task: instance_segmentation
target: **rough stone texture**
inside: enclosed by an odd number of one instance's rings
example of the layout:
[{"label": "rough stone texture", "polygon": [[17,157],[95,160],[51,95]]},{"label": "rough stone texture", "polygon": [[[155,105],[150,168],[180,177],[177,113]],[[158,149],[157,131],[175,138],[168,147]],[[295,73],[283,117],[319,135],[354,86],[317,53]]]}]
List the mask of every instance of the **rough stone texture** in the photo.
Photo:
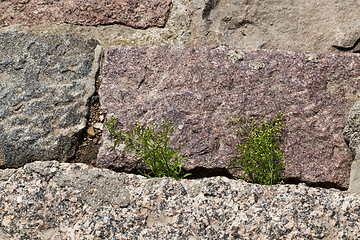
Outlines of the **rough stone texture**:
[{"label": "rough stone texture", "polygon": [[30,27],[20,24],[12,25],[8,27],[0,28],[0,32],[14,31],[28,33],[52,33],[65,34],[74,33],[98,40],[101,45],[154,45],[164,43],[170,43],[179,45],[184,44],[190,44],[190,25],[191,21],[190,16],[190,11],[188,8],[189,0],[172,0],[172,7],[167,21],[165,27],[161,28],[133,29],[135,28],[119,24],[92,26],[86,26],[67,24],[54,24],[48,23],[37,25]]},{"label": "rough stone texture", "polygon": [[212,45],[223,45],[245,49],[275,49],[298,52],[360,52],[360,2],[356,0],[325,1],[309,0],[305,1],[299,0],[284,0],[280,1],[268,0],[200,0],[191,2],[192,16],[191,32],[193,44],[197,46]]},{"label": "rough stone texture", "polygon": [[[118,125],[123,125],[125,130],[129,130],[137,120],[140,124],[150,124],[161,121],[168,117],[173,121],[175,129],[173,139],[176,148],[183,142],[183,153],[189,156],[184,165],[185,170],[195,173],[204,172],[208,169],[225,173],[229,155],[237,154],[235,147],[238,140],[235,133],[240,127],[231,122],[231,116],[239,115],[259,117],[274,116],[274,111],[284,113],[287,126],[281,138],[285,156],[287,181],[300,180],[317,186],[347,188],[349,184],[350,168],[352,161],[351,153],[342,134],[349,111],[359,97],[360,71],[360,56],[356,54],[331,55],[327,54],[309,55],[278,51],[264,50],[244,51],[245,56],[234,63],[228,48],[222,47],[207,47],[197,48],[168,46],[146,47],[130,46],[105,48],[102,79],[102,84],[99,92],[102,110],[110,120],[110,115],[118,115]],[[146,169],[141,160],[109,148],[113,140],[105,130],[96,166],[131,172]],[[236,175],[237,171],[232,171],[231,175]]]},{"label": "rough stone texture", "polygon": [[[149,179],[136,175],[112,172],[108,170],[94,168],[84,164],[74,164],[53,162],[38,162],[27,164],[12,175],[7,181],[0,183],[0,239],[155,239],[331,239],[360,239],[360,196],[331,189],[311,188],[304,184],[265,186],[249,184],[241,180],[231,180],[225,177],[215,177],[196,180],[175,180],[171,178],[159,178]],[[97,200],[94,208],[92,200]],[[101,184],[108,185],[104,189]]]},{"label": "rough stone texture", "polygon": [[[358,1],[354,0],[348,1],[335,1],[320,2],[312,0],[306,1],[253,1],[203,0],[196,1],[182,0],[173,0],[171,8],[168,12],[168,18],[162,28],[151,27],[146,29],[136,29],[131,25],[114,24],[93,26],[75,25],[81,23],[69,22],[73,24],[58,24],[65,22],[61,20],[56,22],[44,18],[44,24],[29,26],[16,24],[1,28],[0,31],[15,31],[41,33],[45,32],[54,33],[77,33],[97,40],[103,45],[153,45],[165,43],[192,45],[225,45],[245,49],[261,48],[266,49],[274,49],[298,52],[330,52],[334,53],[359,52],[360,48],[359,40],[360,32],[360,9]],[[101,6],[93,5],[97,8],[107,8],[103,1]],[[46,14],[52,8],[45,7],[42,11]],[[8,2],[0,3],[0,6],[11,4]]]},{"label": "rough stone texture", "polygon": [[360,161],[356,160],[358,161],[354,160],[351,166],[350,181],[348,191],[352,193],[360,193]]},{"label": "rough stone texture", "polygon": [[28,162],[39,160],[66,160],[72,156],[78,143],[78,139],[86,125],[86,116],[88,112],[88,101],[95,90],[95,76],[99,68],[99,58],[101,49],[96,40],[66,35],[43,35],[15,33],[0,33],[0,167],[19,167]]},{"label": "rough stone texture", "polygon": [[165,25],[171,6],[171,0],[143,0],[139,1],[129,0],[109,0],[105,1],[95,0],[72,0],[74,1],[62,0],[54,1],[46,0],[42,1],[36,0],[16,1],[12,0],[10,1],[2,0],[0,3],[0,27],[16,24],[25,24],[30,26],[45,23],[68,23],[82,25],[104,25],[108,24],[119,23],[136,28],[144,28],[156,26],[161,28]]},{"label": "rough stone texture", "polygon": [[351,148],[354,158],[354,160],[359,161],[360,161],[360,101],[357,101],[353,106],[350,111],[348,115],[347,124],[344,129],[343,133],[344,133],[345,140],[349,143],[349,147]]},{"label": "rough stone texture", "polygon": [[360,192],[360,101],[357,101],[351,109],[348,115],[347,124],[344,129],[343,133],[346,141],[347,141],[352,152],[353,157],[354,161],[353,161],[351,169],[350,182],[348,192]]},{"label": "rough stone texture", "polygon": [[[0,32],[23,32],[37,35],[0,34],[0,167],[21,165],[36,160],[65,159],[71,156],[77,144],[76,140],[85,126],[88,98],[92,93],[98,55],[93,58],[96,43],[73,36],[47,35],[46,33],[66,34],[73,33],[96,39],[101,45],[155,45],[161,43],[196,45],[226,45],[243,49],[269,48],[299,52],[360,52],[360,9],[358,1],[274,1],[182,0],[164,1],[159,4],[141,1],[147,7],[135,9],[134,15],[125,12],[140,1],[68,1],[0,0]],[[142,123],[151,123],[162,119],[166,116],[176,117],[176,144],[195,136],[199,141],[194,144],[199,149],[185,167],[198,173],[220,173],[227,159],[216,157],[217,151],[224,155],[236,143],[234,133],[235,129],[225,112],[262,116],[274,109],[285,111],[288,127],[281,138],[286,150],[286,161],[292,163],[287,169],[287,175],[311,183],[346,188],[349,176],[350,154],[340,134],[348,114],[348,123],[343,133],[350,146],[355,160],[352,164],[349,192],[360,192],[360,164],[358,152],[358,127],[359,103],[353,105],[359,97],[359,56],[303,55],[280,52],[245,51],[245,57],[238,48],[231,52],[224,48],[196,49],[197,53],[175,47],[169,51],[173,56],[163,55],[162,51],[135,48],[120,58],[129,69],[131,77],[122,78],[122,72],[110,72],[104,79],[104,93],[112,93],[106,98],[111,102],[108,113],[138,114]],[[61,164],[51,161],[31,163],[20,169],[0,169],[0,239],[238,239],[359,239],[360,196],[333,190],[310,188],[303,185],[261,186],[219,177],[196,180],[152,179],[90,167],[83,164]],[[103,140],[102,164],[127,171],[135,159],[121,159],[116,149],[111,154],[106,147],[113,140],[107,135]],[[129,108],[119,111],[117,104],[120,96]],[[141,94],[147,91],[154,95],[144,99]],[[112,66],[108,60],[108,69],[117,71],[119,66]],[[219,165],[214,171],[206,168],[214,163]],[[191,153],[192,141],[187,141],[187,151]],[[194,109],[191,103],[199,101],[199,107]],[[8,36],[8,45],[3,44],[4,36]],[[129,101],[138,97],[138,101],[131,105]],[[223,98],[217,97],[222,93],[230,95]],[[73,86],[85,87],[73,91]],[[139,119],[135,115],[128,123]],[[151,5],[156,11],[145,9]],[[187,108],[192,111],[175,112]],[[137,83],[139,93],[134,95]],[[124,83],[120,88],[116,80]],[[153,112],[156,117],[147,119]],[[36,78],[23,78],[28,75]],[[215,95],[206,94],[218,91]]]}]

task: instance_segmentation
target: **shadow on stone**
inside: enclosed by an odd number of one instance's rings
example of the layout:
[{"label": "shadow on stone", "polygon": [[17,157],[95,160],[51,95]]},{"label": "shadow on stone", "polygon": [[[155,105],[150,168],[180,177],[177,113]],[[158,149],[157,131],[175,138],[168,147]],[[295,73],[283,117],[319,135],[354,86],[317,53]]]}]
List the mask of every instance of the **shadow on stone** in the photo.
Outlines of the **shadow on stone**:
[{"label": "shadow on stone", "polygon": [[331,182],[308,182],[300,181],[299,179],[295,178],[285,178],[284,181],[285,184],[294,184],[296,185],[301,183],[305,183],[307,186],[312,187],[318,187],[328,189],[337,189],[342,191],[346,191],[349,189],[344,187],[338,185],[338,184]]}]

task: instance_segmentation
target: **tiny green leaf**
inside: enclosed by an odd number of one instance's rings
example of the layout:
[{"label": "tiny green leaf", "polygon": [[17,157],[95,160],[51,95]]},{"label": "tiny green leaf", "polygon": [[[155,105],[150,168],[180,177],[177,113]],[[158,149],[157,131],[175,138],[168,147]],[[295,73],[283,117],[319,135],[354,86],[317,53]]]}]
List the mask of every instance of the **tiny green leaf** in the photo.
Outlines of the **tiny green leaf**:
[{"label": "tiny green leaf", "polygon": [[141,127],[136,121],[134,124],[135,128],[131,129],[129,133],[125,133],[122,129],[117,133],[115,132],[114,127],[117,120],[117,116],[111,116],[110,122],[107,119],[105,127],[114,138],[115,140],[112,148],[115,148],[116,144],[121,143],[127,146],[122,150],[125,152],[132,152],[143,159],[143,162],[148,165],[150,169],[150,173],[142,172],[138,171],[146,177],[151,178],[150,174],[156,177],[166,177],[164,176],[172,177],[176,179],[182,179],[192,174],[190,173],[182,174],[182,166],[186,156],[182,156],[177,152],[181,152],[182,144],[176,151],[170,147],[170,139],[174,129],[171,127],[172,123],[167,117],[166,122],[162,121],[160,130],[156,123],[152,126]]},{"label": "tiny green leaf", "polygon": [[286,164],[283,159],[283,155],[278,142],[278,138],[280,134],[281,128],[285,127],[282,117],[283,113],[279,112],[276,118],[269,123],[262,121],[259,127],[255,127],[255,119],[251,117],[249,119],[251,126],[246,128],[243,120],[240,116],[232,118],[236,119],[235,123],[240,124],[242,131],[238,131],[236,135],[246,136],[243,142],[237,143],[237,149],[241,155],[239,156],[231,156],[232,160],[228,161],[230,165],[229,169],[239,168],[244,171],[243,175],[239,176],[242,179],[254,183],[266,185],[280,184],[284,182],[280,180],[286,176],[281,174],[285,169]]}]

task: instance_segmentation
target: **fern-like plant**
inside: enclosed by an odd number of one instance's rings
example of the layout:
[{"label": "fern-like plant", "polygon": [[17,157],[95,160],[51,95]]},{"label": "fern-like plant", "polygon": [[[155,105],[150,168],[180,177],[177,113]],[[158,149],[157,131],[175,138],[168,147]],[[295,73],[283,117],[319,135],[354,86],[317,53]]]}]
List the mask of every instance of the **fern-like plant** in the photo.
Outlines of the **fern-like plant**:
[{"label": "fern-like plant", "polygon": [[285,177],[282,173],[285,169],[286,164],[283,159],[283,155],[278,140],[281,130],[285,125],[282,118],[283,113],[279,112],[276,118],[269,123],[262,121],[259,127],[255,127],[255,118],[249,118],[251,127],[246,127],[242,116],[232,117],[236,119],[234,122],[241,125],[242,131],[238,131],[236,135],[241,135],[245,137],[244,141],[237,144],[237,149],[241,156],[232,156],[233,160],[229,161],[230,166],[228,168],[232,169],[239,168],[245,172],[240,177],[240,178],[249,182],[265,185],[281,184],[283,183],[282,178]]},{"label": "fern-like plant", "polygon": [[172,177],[176,179],[182,179],[192,174],[190,173],[182,174],[182,166],[186,156],[182,156],[178,153],[181,151],[182,145],[175,151],[170,145],[170,138],[174,130],[171,126],[172,124],[171,120],[167,119],[161,123],[161,129],[158,128],[158,123],[151,126],[142,127],[135,121],[135,126],[129,133],[125,133],[122,129],[116,133],[114,129],[114,126],[117,120],[117,116],[111,116],[110,121],[106,120],[106,127],[110,133],[115,139],[113,147],[114,149],[117,143],[122,143],[127,146],[121,151],[135,153],[137,156],[142,158],[144,163],[148,165],[150,169],[150,173],[148,174],[144,171],[139,173],[150,178],[152,175],[156,177]]}]

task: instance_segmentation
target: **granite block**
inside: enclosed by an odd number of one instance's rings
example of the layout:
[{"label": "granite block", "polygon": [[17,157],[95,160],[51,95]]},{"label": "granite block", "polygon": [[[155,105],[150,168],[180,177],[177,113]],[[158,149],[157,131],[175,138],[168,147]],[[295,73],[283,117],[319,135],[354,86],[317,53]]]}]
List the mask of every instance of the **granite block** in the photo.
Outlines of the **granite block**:
[{"label": "granite block", "polygon": [[16,33],[0,33],[0,168],[19,167],[28,162],[54,160],[65,161],[72,157],[86,125],[88,112],[88,102],[95,90],[95,76],[99,69],[100,48],[96,40],[67,35],[47,34],[43,35]]},{"label": "granite block", "polygon": [[[168,45],[151,47],[129,46],[113,46],[105,48],[102,81],[99,93],[102,110],[109,120],[111,115],[118,115],[118,127],[122,126],[126,130],[130,130],[136,120],[142,125],[158,123],[168,117],[173,121],[175,130],[173,137],[174,147],[178,147],[183,143],[183,153],[189,156],[184,164],[184,170],[195,173],[207,170],[227,171],[229,156],[239,155],[235,148],[240,139],[235,135],[240,126],[233,123],[231,116],[255,117],[263,119],[267,116],[274,117],[279,110],[284,113],[286,127],[280,138],[286,162],[286,181],[291,182],[301,181],[315,186],[347,188],[349,184],[350,169],[353,158],[342,133],[346,123],[348,113],[359,96],[360,72],[360,56],[356,54],[300,54],[280,51],[260,50],[243,51],[240,58],[234,60],[233,54],[242,50],[223,47],[183,47]],[[98,157],[97,166],[129,172],[146,169],[140,158],[109,148],[113,139],[106,130],[103,135],[102,144]],[[230,170],[230,176],[237,176],[238,171]]]},{"label": "granite block", "polygon": [[[99,169],[83,164],[60,163],[54,161],[45,163],[41,162],[30,163],[19,169],[5,182],[0,182],[0,237],[5,240],[12,239],[153,239],[329,239],[360,239],[360,224],[358,220],[360,216],[360,199],[358,194],[352,194],[332,189],[312,188],[304,184],[263,186],[223,177],[214,177],[194,180],[165,178],[148,179],[138,175],[118,173],[105,169]],[[105,183],[114,190],[110,192],[96,183],[95,179],[101,179],[101,183]],[[93,207],[92,202],[95,199],[99,207]],[[126,199],[118,204],[117,199]]]},{"label": "granite block", "polygon": [[29,26],[38,25],[44,23],[66,23],[82,25],[106,25],[119,23],[136,28],[160,27],[164,27],[170,11],[171,4],[171,0],[135,0],[108,0],[104,1],[96,0],[78,0],[70,1],[64,0],[56,1],[42,0],[44,1],[32,0],[24,1],[0,1],[0,28],[16,24],[24,24]]}]

